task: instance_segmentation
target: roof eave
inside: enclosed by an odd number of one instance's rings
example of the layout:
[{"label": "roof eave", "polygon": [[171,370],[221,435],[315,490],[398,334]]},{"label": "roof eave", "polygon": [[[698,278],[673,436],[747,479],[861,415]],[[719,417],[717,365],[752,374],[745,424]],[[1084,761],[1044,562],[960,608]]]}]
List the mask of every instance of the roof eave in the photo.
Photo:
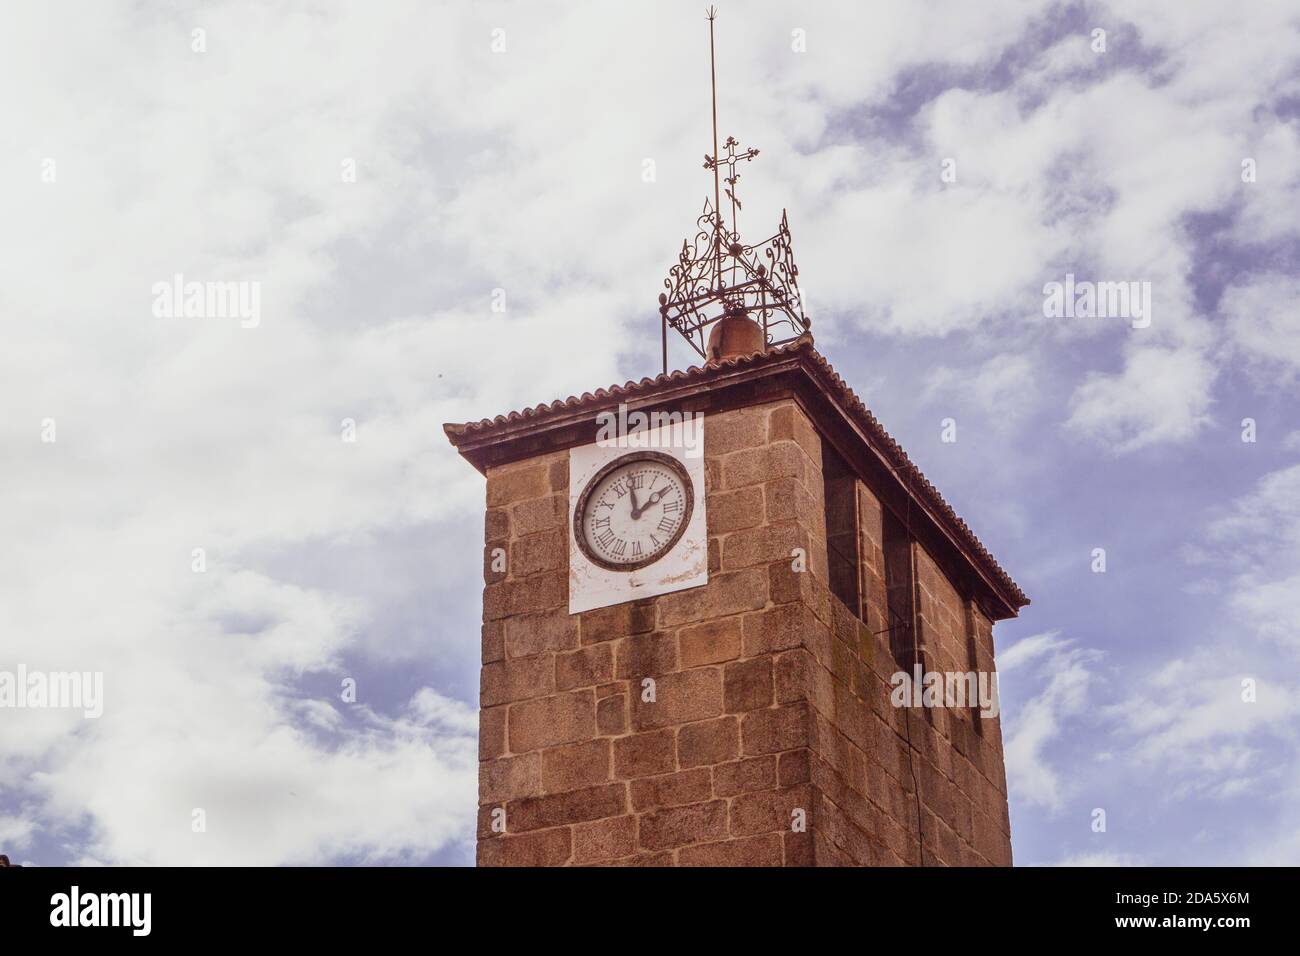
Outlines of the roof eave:
[{"label": "roof eave", "polygon": [[995,620],[1013,617],[1030,601],[847,385],[813,347],[810,335],[765,353],[613,387],[475,423],[444,425],[444,431],[459,453],[484,475],[491,466],[590,442],[597,414],[625,404],[629,412],[669,407],[684,411],[711,407],[715,409],[772,401],[787,395],[795,397],[846,459],[853,462],[862,477],[884,485],[884,502],[902,518],[900,494],[917,508],[930,538],[937,534],[944,551],[960,556],[960,564],[984,598],[983,609]]}]

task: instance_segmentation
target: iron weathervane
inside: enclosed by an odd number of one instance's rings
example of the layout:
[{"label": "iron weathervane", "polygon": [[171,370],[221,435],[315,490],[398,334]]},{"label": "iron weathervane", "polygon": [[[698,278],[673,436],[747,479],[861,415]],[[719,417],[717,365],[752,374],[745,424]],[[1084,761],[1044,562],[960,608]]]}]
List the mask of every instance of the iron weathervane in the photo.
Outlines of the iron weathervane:
[{"label": "iron weathervane", "polygon": [[[725,156],[718,149],[716,62],[714,43],[715,9],[708,9],[713,123],[713,153],[705,155],[704,168],[713,172],[715,194],[711,203],[706,198],[693,240],[686,240],[659,296],[663,338],[663,367],[667,373],[667,327],[676,329],[700,356],[706,359],[706,328],[727,316],[746,316],[762,326],[766,346],[780,345],[809,331],[811,323],[804,310],[797,282],[798,270],[793,258],[787,214],[784,209],[777,233],[751,245],[740,239],[736,212],[743,208],[737,194],[738,164],[751,161],[760,154],[755,147],[739,151],[740,144],[730,135],[724,143]],[[731,205],[731,223],[729,229],[721,213],[722,182]]]}]

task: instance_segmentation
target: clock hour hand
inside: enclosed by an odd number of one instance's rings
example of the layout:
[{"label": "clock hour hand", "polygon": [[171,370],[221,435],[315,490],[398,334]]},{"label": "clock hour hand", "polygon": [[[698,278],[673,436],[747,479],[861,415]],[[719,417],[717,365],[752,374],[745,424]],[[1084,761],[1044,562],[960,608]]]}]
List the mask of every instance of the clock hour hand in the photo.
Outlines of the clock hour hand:
[{"label": "clock hour hand", "polygon": [[666,486],[650,496],[642,507],[638,508],[634,505],[632,518],[636,519],[648,509],[659,502],[662,498],[671,488],[671,486]]}]

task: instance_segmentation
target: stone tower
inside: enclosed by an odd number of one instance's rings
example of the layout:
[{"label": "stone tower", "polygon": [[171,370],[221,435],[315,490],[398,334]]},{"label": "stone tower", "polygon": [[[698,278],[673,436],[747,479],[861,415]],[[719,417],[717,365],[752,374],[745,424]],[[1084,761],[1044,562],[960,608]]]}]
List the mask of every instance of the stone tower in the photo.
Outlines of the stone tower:
[{"label": "stone tower", "polygon": [[[803,334],[783,345],[742,353],[717,350],[706,365],[475,423],[444,426],[457,451],[486,476],[478,847],[479,865],[1010,865],[1011,851],[1000,722],[974,701],[954,706],[897,706],[897,673],[994,674],[993,622],[1015,615],[1029,601]],[[664,447],[649,456],[635,440],[609,447],[610,422],[668,422],[702,420],[702,448]]]}]

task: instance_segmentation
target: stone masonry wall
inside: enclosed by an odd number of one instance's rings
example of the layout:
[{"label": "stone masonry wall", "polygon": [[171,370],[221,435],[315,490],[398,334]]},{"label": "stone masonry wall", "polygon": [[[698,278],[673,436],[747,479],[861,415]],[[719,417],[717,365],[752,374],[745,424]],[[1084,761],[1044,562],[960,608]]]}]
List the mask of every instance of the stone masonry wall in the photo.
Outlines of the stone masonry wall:
[{"label": "stone masonry wall", "polygon": [[[889,703],[888,676],[894,669],[886,635],[875,636],[830,594],[827,582],[820,437],[792,400],[709,415],[705,443],[710,582],[704,587],[569,616],[568,612],[568,452],[559,452],[488,470],[481,690],[478,855],[479,865],[808,865],[918,863],[918,788],[927,863],[1010,863],[1004,780],[996,720],[980,734],[962,734],[913,712],[909,724]],[[967,652],[992,665],[991,624],[920,572],[932,598],[920,608],[926,636],[945,649],[957,647],[952,614],[973,615],[975,638]],[[879,550],[879,504],[859,483],[865,599],[883,615],[883,590],[869,576],[884,573]],[[493,554],[500,547],[507,555],[506,571],[493,572]],[[792,568],[794,548],[806,554],[806,572]],[[644,679],[654,679],[655,701],[642,700]],[[504,811],[505,832],[492,828]]]},{"label": "stone masonry wall", "polygon": [[[974,718],[966,711],[900,709],[890,705],[891,676],[901,668],[891,652],[885,603],[882,506],[869,488],[859,482],[860,565],[866,621],[862,621],[833,597],[831,638],[814,631],[808,644],[812,728],[810,738],[814,810],[814,850],[816,865],[1011,865],[1011,854],[999,720]],[[924,549],[915,543],[919,637],[928,670],[993,670],[992,623],[972,604],[966,605]],[[971,613],[976,664],[970,663],[964,620]],[[972,731],[974,721],[982,723],[981,732]]]}]

